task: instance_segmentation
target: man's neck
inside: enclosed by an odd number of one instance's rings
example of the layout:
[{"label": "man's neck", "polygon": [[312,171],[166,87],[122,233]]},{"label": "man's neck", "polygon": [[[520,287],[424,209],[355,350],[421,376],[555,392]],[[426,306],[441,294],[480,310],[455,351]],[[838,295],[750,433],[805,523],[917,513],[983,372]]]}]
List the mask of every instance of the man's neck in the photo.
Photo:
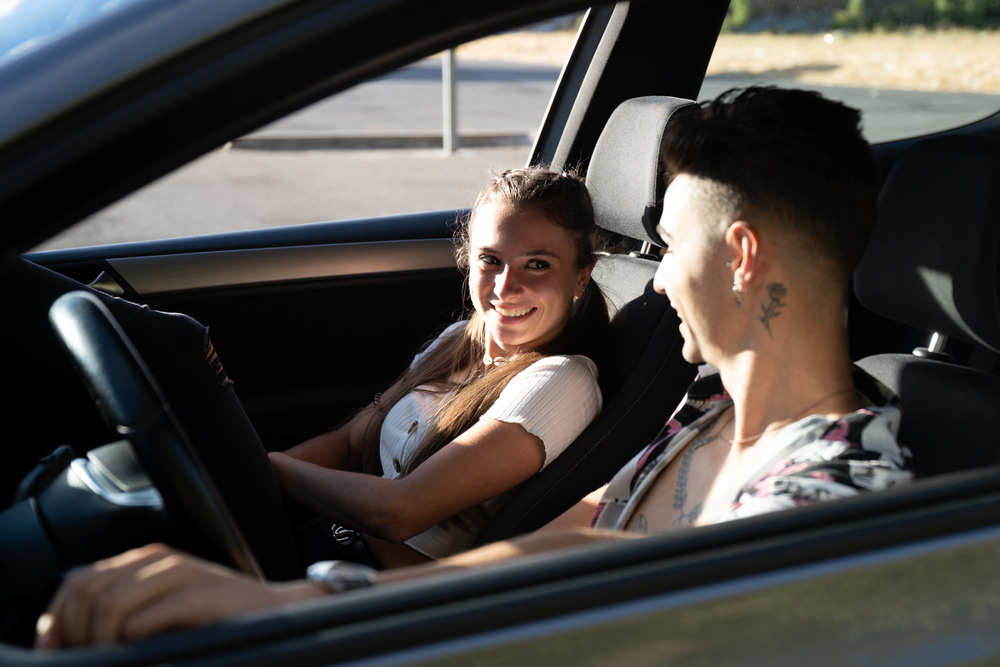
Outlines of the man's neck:
[{"label": "man's neck", "polygon": [[772,339],[761,336],[745,350],[718,364],[723,383],[734,401],[733,442],[744,447],[752,446],[760,435],[811,414],[843,414],[860,408],[853,386],[846,336],[842,326],[791,327],[792,323],[785,319],[784,325],[794,334]]}]

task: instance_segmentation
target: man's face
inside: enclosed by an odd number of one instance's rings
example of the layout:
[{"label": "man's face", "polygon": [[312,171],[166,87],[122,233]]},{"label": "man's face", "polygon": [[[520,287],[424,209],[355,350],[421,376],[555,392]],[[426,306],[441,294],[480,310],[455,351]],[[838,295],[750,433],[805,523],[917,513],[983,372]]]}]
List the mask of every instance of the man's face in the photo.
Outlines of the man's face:
[{"label": "man's face", "polygon": [[683,356],[690,363],[716,363],[726,308],[736,309],[732,287],[732,272],[726,265],[729,255],[725,244],[713,238],[709,232],[719,221],[703,220],[706,208],[698,191],[696,178],[681,173],[672,182],[665,194],[662,217],[657,229],[668,247],[654,278],[654,290],[666,295],[681,319],[680,332],[684,339]]}]

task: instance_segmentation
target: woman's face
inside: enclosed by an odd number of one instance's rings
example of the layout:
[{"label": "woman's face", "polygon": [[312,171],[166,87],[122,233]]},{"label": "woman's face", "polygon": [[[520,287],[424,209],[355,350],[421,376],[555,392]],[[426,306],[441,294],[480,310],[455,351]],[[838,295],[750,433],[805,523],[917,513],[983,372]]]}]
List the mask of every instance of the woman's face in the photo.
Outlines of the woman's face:
[{"label": "woman's face", "polygon": [[568,323],[574,297],[582,295],[592,267],[577,268],[574,242],[569,232],[550,222],[545,216],[530,208],[519,210],[490,202],[478,210],[471,224],[470,235],[470,290],[476,309],[486,322],[487,352],[490,356],[505,356],[520,350],[533,350],[555,338]]}]

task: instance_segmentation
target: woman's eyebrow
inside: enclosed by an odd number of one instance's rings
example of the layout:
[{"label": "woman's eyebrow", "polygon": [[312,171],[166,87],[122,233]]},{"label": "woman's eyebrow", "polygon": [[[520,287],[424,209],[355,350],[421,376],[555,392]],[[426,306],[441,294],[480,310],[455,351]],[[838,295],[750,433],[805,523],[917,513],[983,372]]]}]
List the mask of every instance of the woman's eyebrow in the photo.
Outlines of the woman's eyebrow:
[{"label": "woman's eyebrow", "polygon": [[[559,254],[550,250],[542,248],[542,249],[529,250],[521,254],[521,256],[541,256],[550,257],[556,259],[560,258]],[[502,254],[497,250],[489,246],[481,246],[475,249],[479,252],[484,252],[494,254]]]},{"label": "woman's eyebrow", "polygon": [[545,249],[540,249],[536,250],[531,250],[524,253],[524,256],[543,256],[550,257],[558,259],[559,255],[552,251]]}]

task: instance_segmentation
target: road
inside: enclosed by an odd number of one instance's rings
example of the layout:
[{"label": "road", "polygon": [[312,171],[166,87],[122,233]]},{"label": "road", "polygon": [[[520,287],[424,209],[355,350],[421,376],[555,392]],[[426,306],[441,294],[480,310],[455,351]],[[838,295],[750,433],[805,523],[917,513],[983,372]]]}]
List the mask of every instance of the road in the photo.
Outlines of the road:
[{"label": "road", "polygon": [[[488,170],[522,166],[528,158],[530,141],[543,116],[560,71],[555,67],[502,63],[460,62],[459,127],[461,134],[522,136],[521,146],[463,148],[446,158],[440,150],[419,148],[286,150],[252,150],[240,148],[214,151],[85,220],[36,249],[49,249],[151,239],[463,206],[471,204],[479,188],[485,183]],[[428,59],[334,96],[256,132],[250,138],[379,135],[394,137],[440,132],[441,116],[440,60]],[[811,87],[864,110],[865,133],[875,141],[917,135],[984,117],[1000,107],[1000,96],[971,94]],[[757,82],[751,77],[727,75],[707,78],[699,97],[710,98],[728,88]],[[792,80],[773,83],[797,86]]]}]

